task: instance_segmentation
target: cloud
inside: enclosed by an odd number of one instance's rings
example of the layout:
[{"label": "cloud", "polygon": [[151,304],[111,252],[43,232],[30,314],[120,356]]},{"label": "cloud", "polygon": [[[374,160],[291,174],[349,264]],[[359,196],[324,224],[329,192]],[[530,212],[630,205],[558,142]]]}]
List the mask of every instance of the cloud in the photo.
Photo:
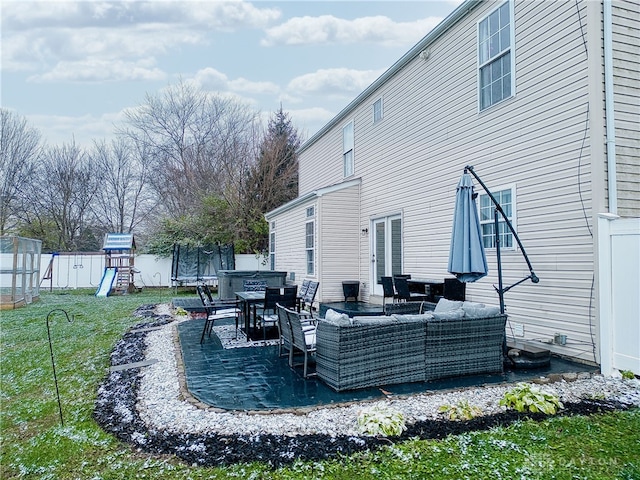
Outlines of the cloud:
[{"label": "cloud", "polygon": [[117,113],[107,113],[100,115],[63,116],[59,115],[25,115],[31,125],[39,129],[43,134],[43,139],[50,145],[61,145],[64,143],[69,143],[73,140],[78,145],[85,148],[89,148],[93,143],[94,139],[112,138],[114,133],[114,125],[122,122],[124,118],[122,111]]},{"label": "cloud", "polygon": [[[102,2],[85,1],[65,2],[50,1],[46,2],[2,2],[0,9],[2,25],[2,68],[6,71],[25,71],[40,72],[37,77],[42,81],[61,78],[60,72],[53,71],[60,65],[66,65],[99,62],[105,60],[137,63],[179,50],[182,45],[207,45],[213,31],[229,31],[242,28],[262,28],[281,17],[280,11],[272,8],[259,8],[243,1],[201,1],[197,2],[115,0]],[[90,76],[83,72],[75,81],[89,81]],[[110,80],[128,80],[129,76],[115,76]],[[109,69],[114,75],[119,73],[118,69]]]},{"label": "cloud", "polygon": [[48,82],[84,82],[129,81],[158,81],[167,78],[165,73],[152,65],[150,61],[144,61],[134,62],[101,60],[97,59],[74,62],[61,61],[51,70],[43,74],[32,75],[27,80],[31,82],[41,83]]},{"label": "cloud", "polygon": [[332,98],[351,98],[360,93],[384,72],[384,70],[355,70],[344,68],[338,68],[334,69],[320,69],[313,73],[303,75],[295,78],[289,82],[287,90],[297,95],[322,95]]},{"label": "cloud", "polygon": [[263,81],[256,82],[241,77],[239,78],[230,80],[225,74],[213,68],[209,67],[197,72],[192,80],[196,85],[204,90],[223,92],[228,91],[241,94],[273,95],[278,93],[280,89],[277,85],[271,82]]},{"label": "cloud", "polygon": [[280,18],[281,12],[274,8],[259,8],[250,3],[239,0],[215,1],[144,1],[140,0],[74,1],[4,1],[2,7],[2,27],[11,31],[21,31],[34,29],[77,28],[93,27],[106,28],[119,28],[135,25],[150,25],[156,23],[176,25],[187,25],[219,29],[250,28],[261,28]]},{"label": "cloud", "polygon": [[334,44],[373,43],[388,46],[396,46],[411,45],[423,37],[443,19],[439,17],[429,17],[411,22],[395,22],[385,16],[375,16],[358,18],[351,20],[342,19],[329,15],[314,17],[308,16],[291,18],[280,25],[266,29],[266,37],[260,42],[264,46],[289,45]]}]

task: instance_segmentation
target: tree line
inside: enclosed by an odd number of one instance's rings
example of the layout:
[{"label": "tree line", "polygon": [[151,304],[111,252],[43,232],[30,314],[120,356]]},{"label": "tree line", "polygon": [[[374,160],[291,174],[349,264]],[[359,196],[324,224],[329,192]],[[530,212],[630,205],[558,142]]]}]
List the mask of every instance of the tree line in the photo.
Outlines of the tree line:
[{"label": "tree line", "polygon": [[298,193],[297,151],[302,139],[283,108],[271,115],[265,127],[259,114],[237,100],[205,92],[183,81],[155,95],[147,94],[142,104],[127,111],[124,122],[116,127],[114,138],[110,140],[94,140],[90,147],[81,147],[72,140],[62,145],[45,145],[39,132],[17,113],[0,107],[0,235],[14,234],[43,240],[43,251],[100,251],[105,233],[133,233],[145,252],[168,256],[174,243],[195,245],[212,244],[233,244],[237,253],[265,253],[268,248],[268,227],[263,214],[296,197]]}]

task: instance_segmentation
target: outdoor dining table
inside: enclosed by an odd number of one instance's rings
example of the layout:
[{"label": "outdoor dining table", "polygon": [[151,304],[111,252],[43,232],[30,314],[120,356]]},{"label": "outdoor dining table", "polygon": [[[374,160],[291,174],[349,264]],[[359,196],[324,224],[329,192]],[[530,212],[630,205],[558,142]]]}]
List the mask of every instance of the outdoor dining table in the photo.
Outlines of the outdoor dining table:
[{"label": "outdoor dining table", "polygon": [[407,282],[411,291],[425,294],[429,296],[429,301],[433,302],[436,301],[436,296],[442,296],[444,287],[444,279],[411,278],[407,280]]},{"label": "outdoor dining table", "polygon": [[[265,299],[265,291],[240,291],[238,292],[234,292],[237,300],[241,302],[243,308],[241,308],[243,317],[247,341],[250,340],[249,330],[251,321],[251,314],[252,306],[258,304],[263,303]],[[254,317],[253,322],[255,327],[256,320]]]}]

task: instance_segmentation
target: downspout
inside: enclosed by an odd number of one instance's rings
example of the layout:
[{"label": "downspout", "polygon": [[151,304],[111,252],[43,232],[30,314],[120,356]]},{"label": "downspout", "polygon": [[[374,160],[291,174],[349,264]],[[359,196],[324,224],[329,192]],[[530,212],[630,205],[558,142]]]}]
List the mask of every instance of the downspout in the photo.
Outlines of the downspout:
[{"label": "downspout", "polygon": [[613,48],[612,33],[612,7],[611,0],[604,0],[604,58],[605,90],[605,112],[606,134],[608,195],[609,213],[617,215],[617,186],[616,163],[615,134],[614,102],[613,81],[613,56],[612,52]]}]

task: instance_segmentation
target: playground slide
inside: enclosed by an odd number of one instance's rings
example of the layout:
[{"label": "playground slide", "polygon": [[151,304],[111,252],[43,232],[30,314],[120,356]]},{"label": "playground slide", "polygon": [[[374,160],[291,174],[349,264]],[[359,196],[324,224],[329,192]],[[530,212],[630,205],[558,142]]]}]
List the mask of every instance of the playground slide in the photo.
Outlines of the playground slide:
[{"label": "playground slide", "polygon": [[104,297],[108,296],[113,284],[117,272],[117,268],[105,268],[103,276],[98,289],[95,294],[96,297]]}]

